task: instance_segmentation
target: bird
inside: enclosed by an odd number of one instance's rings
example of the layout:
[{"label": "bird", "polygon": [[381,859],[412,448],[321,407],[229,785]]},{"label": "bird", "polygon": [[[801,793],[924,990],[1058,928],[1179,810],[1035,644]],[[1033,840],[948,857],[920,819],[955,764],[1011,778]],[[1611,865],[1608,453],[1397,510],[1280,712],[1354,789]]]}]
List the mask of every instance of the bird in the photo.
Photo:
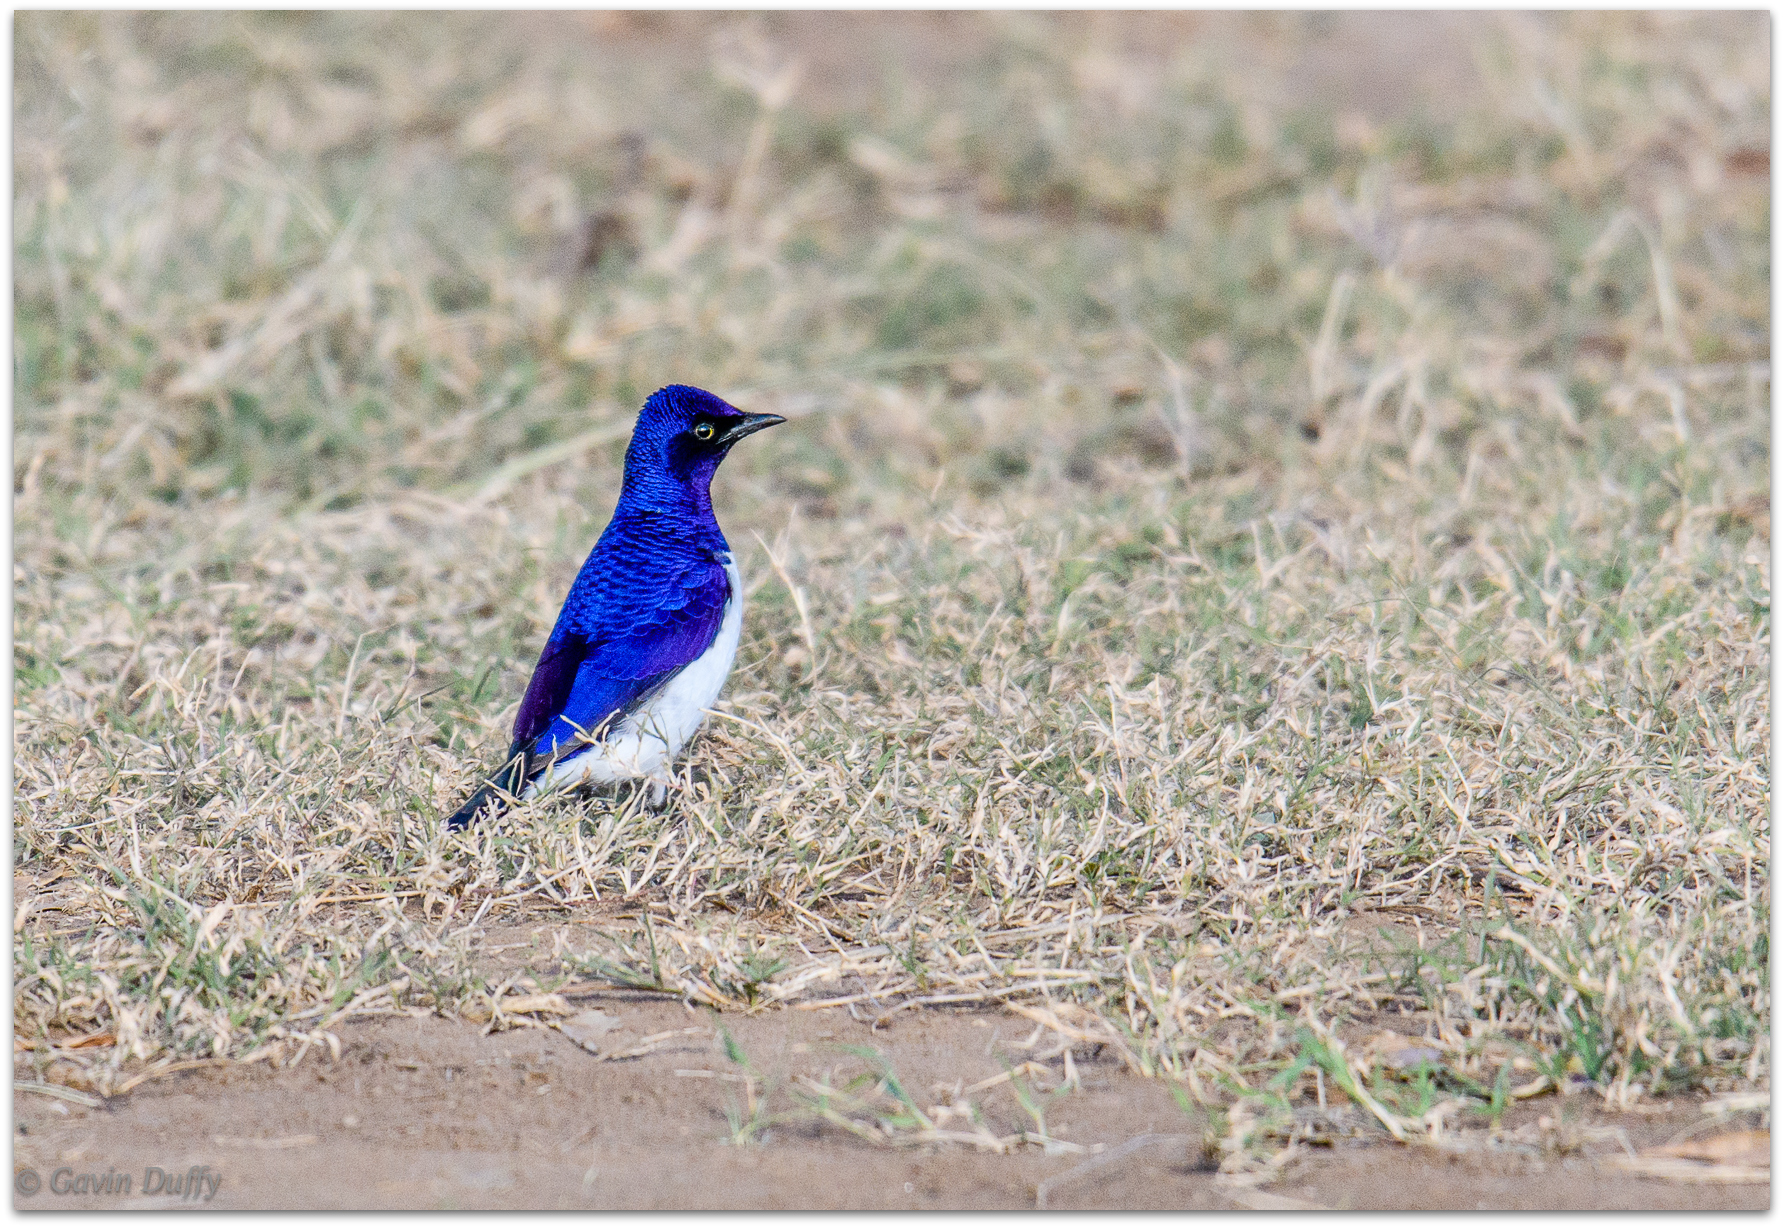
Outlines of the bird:
[{"label": "bird", "polygon": [[507,758],[448,820],[448,829],[461,830],[517,800],[584,785],[646,779],[656,806],[667,797],[669,766],[701,725],[730,673],[740,639],[743,597],[737,565],[713,511],[710,488],[716,470],[737,441],[786,420],[775,413],[744,413],[708,391],[686,385],[669,385],[650,395],[639,412],[627,450],[620,493],[612,516],[573,582],[518,707]]}]

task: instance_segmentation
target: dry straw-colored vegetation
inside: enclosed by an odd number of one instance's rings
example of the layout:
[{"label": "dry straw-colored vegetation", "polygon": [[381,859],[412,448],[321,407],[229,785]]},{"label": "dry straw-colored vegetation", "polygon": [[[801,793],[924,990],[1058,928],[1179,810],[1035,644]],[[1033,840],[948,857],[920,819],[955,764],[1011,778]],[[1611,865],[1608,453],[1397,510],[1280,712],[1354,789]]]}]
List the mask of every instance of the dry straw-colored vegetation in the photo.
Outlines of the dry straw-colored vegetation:
[{"label": "dry straw-colored vegetation", "polygon": [[[1399,1137],[1441,1136],[1522,1096],[1593,1089],[1610,1098],[1769,1085],[1769,68],[1763,16],[1484,18],[1466,25],[1469,88],[1387,118],[1331,105],[1290,71],[1329,19],[1267,16],[1178,27],[1017,16],[906,19],[911,57],[824,68],[855,39],[793,19],[21,14],[15,73],[15,1018],[37,1077],[113,1092],[182,1060],[297,1060],[354,1013],[427,1008],[492,1022],[548,1017],[567,982],[649,984],[728,1011],[845,998],[863,1012],[993,1000],[1233,1112],[1249,1139],[1293,1131],[1300,1097],[1346,1097]],[[556,603],[609,511],[630,416],[650,389],[676,379],[796,419],[727,463],[716,497],[752,592],[738,672],[663,814],[626,794],[532,804],[460,839],[440,825],[497,750]],[[516,918],[565,922],[557,949],[492,964],[488,928]],[[1356,1042],[1384,1024],[1425,1037],[1416,1067]]]}]

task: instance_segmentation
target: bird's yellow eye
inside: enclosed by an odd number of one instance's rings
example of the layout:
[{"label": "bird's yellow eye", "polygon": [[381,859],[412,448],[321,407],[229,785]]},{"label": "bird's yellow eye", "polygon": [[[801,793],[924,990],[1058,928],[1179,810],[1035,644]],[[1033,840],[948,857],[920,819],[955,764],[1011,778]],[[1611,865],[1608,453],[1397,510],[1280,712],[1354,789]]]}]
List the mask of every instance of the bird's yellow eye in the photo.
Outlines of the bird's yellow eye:
[{"label": "bird's yellow eye", "polygon": [[712,424],[707,422],[702,422],[693,427],[693,433],[696,438],[702,441],[708,441],[714,436],[714,428]]}]

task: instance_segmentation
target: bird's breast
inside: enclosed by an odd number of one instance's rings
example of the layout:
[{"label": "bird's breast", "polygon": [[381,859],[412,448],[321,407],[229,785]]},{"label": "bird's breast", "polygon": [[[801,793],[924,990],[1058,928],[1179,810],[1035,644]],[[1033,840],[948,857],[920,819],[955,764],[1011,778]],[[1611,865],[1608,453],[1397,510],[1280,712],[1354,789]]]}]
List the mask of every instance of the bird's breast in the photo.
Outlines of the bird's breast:
[{"label": "bird's breast", "polygon": [[659,730],[672,757],[698,729],[712,703],[717,699],[733,665],[740,640],[743,601],[739,574],[735,565],[727,557],[725,565],[729,594],[718,631],[707,650],[667,681],[622,728],[622,734],[634,725],[644,737]]}]

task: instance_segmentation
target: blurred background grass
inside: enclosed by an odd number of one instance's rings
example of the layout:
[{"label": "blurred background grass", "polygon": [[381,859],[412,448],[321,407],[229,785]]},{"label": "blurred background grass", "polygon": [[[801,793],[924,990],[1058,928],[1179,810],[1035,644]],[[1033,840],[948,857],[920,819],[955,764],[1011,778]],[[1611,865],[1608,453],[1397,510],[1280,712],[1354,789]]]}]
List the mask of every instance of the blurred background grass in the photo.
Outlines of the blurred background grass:
[{"label": "blurred background grass", "polygon": [[[1516,948],[1458,1010],[1534,1012],[1528,1044],[1597,1078],[1756,1079],[1764,1072],[1769,622],[1769,31],[1763,14],[19,14],[15,27],[15,676],[18,882],[39,900],[20,969],[22,1032],[127,1031],[108,1061],[268,1044],[317,1000],[340,1008],[380,976],[442,1007],[469,992],[422,939],[394,962],[352,958],[374,926],[324,903],[421,897],[432,910],[622,896],[661,903],[688,934],[685,973],[710,1001],[750,1001],[789,964],[761,953],[815,917],[851,941],[909,949],[893,987],[933,986],[965,932],[1039,961],[1048,924],[1156,1071],[1250,1043],[1190,1039],[1206,985],[1263,985],[1316,1012],[1374,999],[1380,966],[1326,949],[1366,907],[1456,927],[1515,921],[1574,981],[1551,981]],[[610,511],[631,416],[650,390],[680,380],[795,420],[729,460],[714,496],[754,591],[732,709],[702,744],[701,823],[567,807],[479,837],[476,861],[433,827],[495,751],[564,587]],[[196,951],[252,913],[235,940],[295,972],[277,995],[199,968],[156,1024],[158,942]],[[1486,939],[1408,973],[1454,989],[1488,949]],[[1167,989],[1121,952],[1157,939]],[[223,915],[169,919],[160,892]],[[1598,986],[1582,1042],[1577,984]]]},{"label": "blurred background grass", "polygon": [[[20,20],[17,50],[18,449],[22,464],[43,453],[43,477],[177,503],[229,494],[335,509],[411,487],[446,491],[625,414],[662,382],[699,381],[756,404],[824,416],[758,465],[780,496],[825,512],[948,460],[977,495],[1016,482],[1086,481],[1107,462],[1169,465],[1178,451],[1154,409],[1174,393],[1162,360],[1178,364],[1200,419],[1193,464],[1296,463],[1328,406],[1309,402],[1308,367],[1338,272],[1392,265],[1401,287],[1368,284],[1321,351],[1328,395],[1351,376],[1334,344],[1375,359],[1375,333],[1414,333],[1428,368],[1543,371],[1588,419],[1629,363],[1743,363],[1767,356],[1766,98],[1736,18],[1490,22],[1459,17],[771,15],[745,21],[697,15],[99,15]],[[1441,450],[1453,454],[1490,413],[1439,386]],[[1644,229],[1607,236],[1627,208]]]}]

